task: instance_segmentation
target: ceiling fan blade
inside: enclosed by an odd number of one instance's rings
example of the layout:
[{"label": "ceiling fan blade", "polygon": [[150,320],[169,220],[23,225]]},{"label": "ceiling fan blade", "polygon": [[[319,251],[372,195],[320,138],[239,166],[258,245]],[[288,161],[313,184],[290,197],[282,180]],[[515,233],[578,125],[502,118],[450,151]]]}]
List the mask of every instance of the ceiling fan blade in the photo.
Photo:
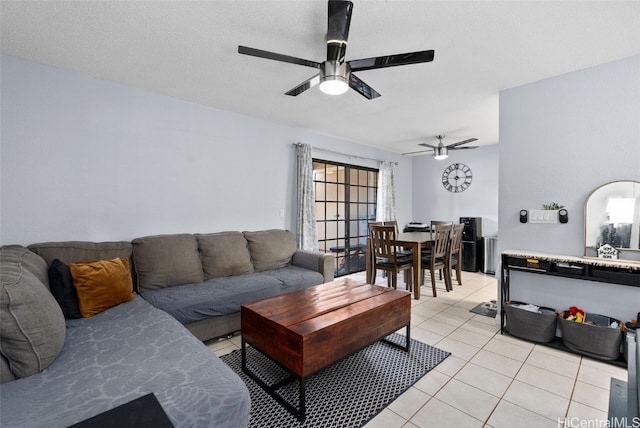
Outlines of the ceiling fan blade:
[{"label": "ceiling fan blade", "polygon": [[296,96],[303,92],[320,83],[320,74],[315,75],[299,85],[285,93],[287,95]]},{"label": "ceiling fan blade", "polygon": [[350,74],[349,86],[356,91],[365,97],[365,98],[370,99],[376,98],[381,96],[380,94],[360,79],[356,76],[354,74]]},{"label": "ceiling fan blade", "polygon": [[431,147],[429,148],[436,149],[437,147],[438,146],[434,146],[426,143],[419,143],[418,145],[426,147]]},{"label": "ceiling fan blade", "polygon": [[409,155],[413,154],[424,153],[432,151],[433,150],[423,150],[419,151],[415,151],[413,152],[402,153],[402,155]]},{"label": "ceiling fan blade", "polygon": [[455,143],[448,145],[445,147],[452,148],[465,144],[472,142],[477,141],[477,138],[472,138],[470,139],[469,139]]},{"label": "ceiling fan blade", "polygon": [[238,53],[257,57],[279,61],[289,63],[311,67],[316,68],[320,68],[320,63],[295,57],[262,50],[243,46],[238,46]]},{"label": "ceiling fan blade", "polygon": [[430,62],[434,60],[434,50],[428,50],[424,51],[415,52],[385,56],[363,59],[348,61],[350,67],[352,72],[373,69],[412,64]]},{"label": "ceiling fan blade", "polygon": [[475,149],[479,147],[477,146],[466,146],[464,147],[451,147],[447,148],[450,150],[454,150],[471,149]]},{"label": "ceiling fan blade", "polygon": [[342,63],[344,61],[353,6],[352,1],[332,1],[328,1],[328,21],[326,38],[327,44],[327,61],[338,61]]}]

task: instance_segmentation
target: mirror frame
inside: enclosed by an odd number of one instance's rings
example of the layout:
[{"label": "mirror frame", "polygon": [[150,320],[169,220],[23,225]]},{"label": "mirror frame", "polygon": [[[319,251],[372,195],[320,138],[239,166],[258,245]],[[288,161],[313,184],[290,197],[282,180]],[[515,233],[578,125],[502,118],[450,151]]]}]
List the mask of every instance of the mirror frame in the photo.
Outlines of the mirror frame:
[{"label": "mirror frame", "polygon": [[[584,258],[598,258],[595,252],[595,247],[587,244],[588,209],[589,201],[595,193],[607,186],[618,183],[627,183],[639,186],[640,189],[640,181],[636,180],[618,180],[609,182],[602,185],[593,190],[588,196],[584,205]],[[619,251],[618,260],[630,261],[636,263],[640,263],[640,248],[615,248]],[[636,225],[640,228],[640,224]]]}]

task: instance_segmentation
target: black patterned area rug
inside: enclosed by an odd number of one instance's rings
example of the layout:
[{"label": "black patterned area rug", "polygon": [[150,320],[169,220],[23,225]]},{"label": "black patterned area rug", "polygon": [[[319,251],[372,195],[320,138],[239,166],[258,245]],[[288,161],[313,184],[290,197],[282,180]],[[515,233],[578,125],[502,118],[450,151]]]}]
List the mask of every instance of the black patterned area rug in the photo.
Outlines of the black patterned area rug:
[{"label": "black patterned area rug", "polygon": [[[412,339],[409,353],[396,347],[383,342],[377,342],[363,349],[307,378],[306,383],[306,420],[301,423],[257,384],[241,371],[241,353],[238,349],[220,358],[243,379],[249,390],[252,402],[249,427],[255,428],[262,427],[361,427],[379,413],[396,398],[451,354]],[[247,346],[247,363],[250,369],[269,385],[288,377],[285,371],[254,348]],[[294,382],[278,390],[288,401],[298,407],[298,383]],[[386,338],[396,343],[404,345],[405,337],[395,333]]]}]

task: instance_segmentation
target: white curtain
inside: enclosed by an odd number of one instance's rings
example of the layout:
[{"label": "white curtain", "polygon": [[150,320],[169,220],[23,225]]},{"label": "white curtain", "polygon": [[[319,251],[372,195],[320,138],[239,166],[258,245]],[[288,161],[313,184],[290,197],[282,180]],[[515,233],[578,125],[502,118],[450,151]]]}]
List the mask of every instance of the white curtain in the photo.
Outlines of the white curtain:
[{"label": "white curtain", "polygon": [[318,251],[318,246],[316,222],[315,196],[313,178],[313,166],[311,150],[311,145],[299,143],[296,145],[297,155],[297,181],[298,185],[297,192],[297,240],[298,248],[311,251]]},{"label": "white curtain", "polygon": [[377,209],[376,216],[376,221],[396,221],[396,216],[395,191],[393,168],[394,168],[394,162],[381,162],[378,177]]}]

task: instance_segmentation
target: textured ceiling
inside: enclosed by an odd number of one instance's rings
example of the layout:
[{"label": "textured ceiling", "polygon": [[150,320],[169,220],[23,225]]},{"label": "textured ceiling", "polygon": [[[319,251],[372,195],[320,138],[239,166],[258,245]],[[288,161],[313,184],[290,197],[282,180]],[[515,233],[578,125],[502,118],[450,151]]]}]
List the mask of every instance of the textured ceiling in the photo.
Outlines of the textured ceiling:
[{"label": "textured ceiling", "polygon": [[640,53],[640,1],[417,1],[383,0],[355,1],[346,56],[347,60],[430,49],[435,49],[435,62],[359,72],[358,76],[383,95],[371,101],[352,91],[336,97],[323,94],[316,87],[294,98],[283,94],[316,73],[315,69],[237,54],[238,44],[322,62],[325,58],[327,1],[1,1],[1,51],[5,54],[206,105],[338,137],[400,153],[419,150],[419,142],[436,143],[435,134],[446,134],[445,144],[476,136],[480,145],[498,143],[498,91]]}]

